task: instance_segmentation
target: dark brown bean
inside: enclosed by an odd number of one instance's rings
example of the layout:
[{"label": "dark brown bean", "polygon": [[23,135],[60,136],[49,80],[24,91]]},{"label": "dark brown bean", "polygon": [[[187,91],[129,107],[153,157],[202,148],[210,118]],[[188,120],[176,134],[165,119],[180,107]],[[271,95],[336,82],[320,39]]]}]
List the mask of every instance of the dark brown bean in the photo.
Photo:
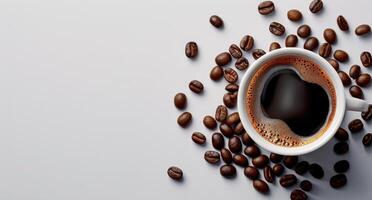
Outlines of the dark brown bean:
[{"label": "dark brown bean", "polygon": [[311,191],[312,189],[312,183],[308,180],[304,180],[300,182],[300,188],[305,191]]},{"label": "dark brown bean", "polygon": [[361,117],[366,121],[368,121],[372,119],[372,105],[369,105],[368,110],[361,113]]},{"label": "dark brown bean", "polygon": [[244,70],[248,68],[249,64],[248,60],[246,58],[242,57],[238,59],[237,60],[235,64],[235,67],[240,70]]},{"label": "dark brown bean", "polygon": [[273,171],[274,175],[279,176],[281,176],[282,172],[283,174],[284,169],[283,165],[279,163],[275,164],[273,167]]},{"label": "dark brown bean", "polygon": [[330,56],[332,52],[332,45],[328,43],[322,43],[324,44],[320,45],[319,51],[319,55],[323,57],[324,58],[326,58]]},{"label": "dark brown bean", "polygon": [[344,142],[339,142],[335,144],[333,148],[334,152],[339,155],[341,155],[347,153],[349,151],[349,147],[348,143]]},{"label": "dark brown bean", "polygon": [[252,180],[254,180],[258,178],[259,176],[259,171],[257,170],[258,169],[252,166],[249,166],[245,168],[244,171],[245,176]]},{"label": "dark brown bean", "polygon": [[272,22],[269,27],[269,31],[273,34],[278,36],[282,36],[285,32],[285,27],[281,24],[277,22]]},{"label": "dark brown bean", "polygon": [[265,54],[267,53],[263,50],[261,49],[254,49],[252,53],[253,58],[257,60],[259,58]]},{"label": "dark brown bean", "polygon": [[228,164],[232,163],[233,159],[231,152],[226,148],[222,148],[220,153],[221,153],[222,160],[227,164]]},{"label": "dark brown bean", "polygon": [[196,42],[190,41],[192,42],[188,42],[185,47],[185,53],[188,58],[195,58],[197,56],[198,52],[198,47]]},{"label": "dark brown bean", "polygon": [[342,31],[347,31],[349,30],[349,26],[347,20],[341,15],[340,14],[337,18],[337,23],[339,27]]},{"label": "dark brown bean", "polygon": [[306,174],[305,173],[308,171],[309,165],[310,164],[306,161],[302,161],[298,163],[295,168],[295,172],[300,175]]},{"label": "dark brown bean", "polygon": [[189,89],[195,93],[197,93],[198,94],[203,92],[204,87],[202,83],[200,81],[196,80],[192,80],[189,84]]},{"label": "dark brown bean", "polygon": [[320,179],[324,176],[324,172],[323,168],[318,164],[314,163],[309,166],[309,171],[311,175],[315,178]]},{"label": "dark brown bean", "polygon": [[179,125],[180,126],[184,128],[188,126],[191,122],[192,120],[192,116],[190,112],[184,112],[178,117],[177,122]]},{"label": "dark brown bean", "polygon": [[352,65],[349,71],[349,74],[351,78],[356,79],[358,78],[361,73],[361,69],[359,65]]},{"label": "dark brown bean", "polygon": [[305,192],[301,191],[303,190],[296,189],[292,191],[290,196],[291,200],[307,200],[308,198],[308,197]]},{"label": "dark brown bean", "polygon": [[323,2],[320,0],[314,0],[310,3],[309,8],[309,10],[313,13],[318,13],[323,7]]},{"label": "dark brown bean", "polygon": [[301,25],[297,30],[297,35],[302,38],[306,38],[311,34],[311,30],[310,26],[309,26],[305,24],[303,25]]},{"label": "dark brown bean", "polygon": [[362,86],[360,87],[364,87],[366,86],[370,83],[371,77],[369,74],[363,73],[365,74],[360,74],[360,75],[356,80],[357,85]]},{"label": "dark brown bean", "polygon": [[219,128],[221,132],[225,137],[229,138],[233,136],[234,134],[234,130],[228,125],[224,123],[221,123]]},{"label": "dark brown bean", "polygon": [[185,94],[183,93],[177,93],[174,98],[174,103],[176,108],[177,107],[179,109],[184,109],[186,106],[187,102],[187,98]]},{"label": "dark brown bean", "polygon": [[264,194],[269,192],[269,188],[266,182],[263,181],[259,179],[257,179],[253,181],[253,185],[256,190],[261,193],[265,193]]},{"label": "dark brown bean", "polygon": [[367,24],[362,24],[358,26],[357,26],[355,30],[355,34],[359,36],[363,36],[369,34],[371,31],[371,27]]},{"label": "dark brown bean", "polygon": [[346,160],[339,160],[341,161],[337,161],[334,165],[334,168],[335,172],[340,173],[344,173],[348,171],[350,167],[350,165],[348,161]]},{"label": "dark brown bean", "polygon": [[215,59],[216,64],[219,66],[224,66],[230,63],[231,59],[231,55],[227,52],[223,52],[223,53],[218,54]]},{"label": "dark brown bean", "polygon": [[229,84],[225,86],[225,90],[227,90],[229,92],[238,92],[239,88],[239,85],[238,85],[234,83],[235,84],[230,83]]},{"label": "dark brown bean", "polygon": [[304,49],[306,49],[312,51],[316,49],[317,47],[318,49],[319,43],[319,42],[317,38],[315,37],[310,37],[305,41],[304,45]]},{"label": "dark brown bean", "polygon": [[209,129],[212,130],[214,130],[216,128],[217,124],[216,120],[212,117],[212,116],[208,115],[204,117],[203,122],[204,126]]},{"label": "dark brown bean", "polygon": [[210,72],[210,78],[215,81],[220,80],[223,76],[223,71],[222,67],[218,66],[215,66],[215,68],[214,66]]},{"label": "dark brown bean", "polygon": [[273,42],[270,44],[269,51],[272,51],[276,49],[280,49],[281,48],[280,44],[276,42]]},{"label": "dark brown bean", "polygon": [[278,163],[282,161],[283,157],[284,156],[274,153],[270,153],[270,158],[271,162],[276,163]]},{"label": "dark brown bean", "polygon": [[370,133],[366,133],[368,134],[365,134],[362,140],[363,145],[366,147],[367,147],[371,146],[372,142],[372,134]]},{"label": "dark brown bean", "polygon": [[267,182],[272,183],[274,182],[275,177],[272,170],[270,166],[265,166],[263,172],[264,170],[264,177]]},{"label": "dark brown bean", "polygon": [[244,155],[240,154],[237,154],[233,156],[233,162],[237,165],[241,167],[247,167],[248,165],[248,160]]},{"label": "dark brown bean", "polygon": [[224,23],[223,22],[223,21],[220,17],[216,15],[212,15],[210,18],[210,20],[209,20],[212,25],[217,28],[222,28]]},{"label": "dark brown bean", "polygon": [[208,163],[213,164],[219,163],[220,159],[220,154],[218,152],[214,151],[206,151],[204,155],[204,158]]},{"label": "dark brown bean", "polygon": [[249,35],[246,35],[241,39],[240,44],[240,48],[245,51],[249,51],[251,48],[252,50],[252,48],[254,44],[254,39],[253,37]]},{"label": "dark brown bean", "polygon": [[261,2],[258,6],[258,10],[261,15],[267,15],[271,13],[275,10],[275,6],[273,2],[271,1],[265,1]]},{"label": "dark brown bean", "polygon": [[359,119],[356,119],[352,120],[348,125],[348,129],[349,127],[350,132],[355,133],[360,132],[363,128],[364,125],[363,124],[361,120]]},{"label": "dark brown bean", "polygon": [[237,102],[237,94],[235,93],[226,93],[223,97],[223,101],[226,107],[231,108],[235,107]]},{"label": "dark brown bean", "polygon": [[288,11],[287,14],[288,19],[292,21],[298,21],[302,19],[302,14],[299,10],[295,9],[292,9]]},{"label": "dark brown bean", "polygon": [[261,151],[260,150],[256,145],[250,145],[252,146],[247,146],[244,150],[244,154],[245,154],[250,157],[253,158],[254,158],[260,155]]},{"label": "dark brown bean", "polygon": [[349,137],[348,132],[344,129],[340,127],[335,134],[335,138],[340,141],[347,141]]},{"label": "dark brown bean", "polygon": [[237,123],[234,129],[235,134],[240,135],[244,133],[245,131],[244,127],[241,121],[240,123],[239,121],[238,125]]},{"label": "dark brown bean", "polygon": [[361,63],[362,61],[363,66],[368,67],[370,67],[372,64],[372,57],[370,52],[366,51],[365,51],[361,53],[360,57]]},{"label": "dark brown bean", "polygon": [[333,55],[336,60],[340,62],[345,62],[347,61],[349,57],[347,53],[345,51],[341,50],[337,50],[333,53],[335,54]]},{"label": "dark brown bean", "polygon": [[293,174],[287,174],[283,176],[282,176],[279,181],[279,182],[281,186],[286,188],[294,185],[297,183],[297,177]]},{"label": "dark brown bean", "polygon": [[285,40],[285,46],[288,47],[296,47],[298,42],[298,39],[296,35],[291,34],[287,36]]},{"label": "dark brown bean", "polygon": [[224,77],[226,81],[230,83],[234,83],[237,82],[238,78],[238,74],[237,73],[234,69],[230,68],[226,68],[224,71]]},{"label": "dark brown bean", "polygon": [[222,122],[226,120],[228,114],[228,110],[227,110],[226,106],[222,105],[219,105],[216,109],[215,115],[215,119],[220,122]]},{"label": "dark brown bean", "polygon": [[246,132],[242,134],[241,138],[244,145],[249,146],[253,144],[254,143],[252,139],[251,138],[248,133],[246,133]]},{"label": "dark brown bean", "polygon": [[349,94],[350,92],[351,96],[358,98],[363,99],[364,97],[362,89],[358,86],[354,85],[352,85],[349,89]]},{"label": "dark brown bean", "polygon": [[197,144],[205,144],[206,140],[206,139],[205,135],[199,132],[194,132],[192,135],[192,140]]},{"label": "dark brown bean", "polygon": [[339,69],[339,63],[334,59],[329,59],[328,61],[335,70],[338,71]]},{"label": "dark brown bean", "polygon": [[336,189],[340,188],[346,185],[347,181],[347,177],[343,174],[339,174],[332,176],[330,180],[330,183],[331,187],[332,187]]},{"label": "dark brown bean", "polygon": [[237,58],[243,57],[242,56],[242,52],[239,47],[235,44],[232,44],[231,46],[230,44],[229,51],[232,57]]},{"label": "dark brown bean", "polygon": [[254,158],[253,157],[252,163],[255,167],[263,169],[261,168],[264,168],[269,162],[269,158],[265,155],[262,155],[258,156]]},{"label": "dark brown bean", "polygon": [[230,116],[229,114],[226,120],[226,124],[230,126],[232,126],[240,122],[240,117],[238,112],[233,112],[235,113],[231,113]]},{"label": "dark brown bean", "polygon": [[220,133],[214,133],[212,136],[212,144],[215,149],[220,150],[223,148],[225,143],[224,144],[224,139],[222,134]]},{"label": "dark brown bean", "polygon": [[284,166],[286,166],[288,168],[292,168],[296,165],[298,161],[298,157],[296,156],[284,156],[283,162]]},{"label": "dark brown bean", "polygon": [[172,166],[168,168],[167,172],[168,176],[174,180],[178,180],[177,181],[182,179],[183,175],[183,171],[179,168],[175,166]]},{"label": "dark brown bean", "polygon": [[236,169],[233,165],[227,164],[220,167],[220,174],[225,177],[227,178],[231,178],[235,176],[236,174]]},{"label": "dark brown bean", "polygon": [[347,86],[351,84],[351,80],[349,76],[343,71],[338,71],[338,74],[344,86]]},{"label": "dark brown bean", "polygon": [[242,145],[239,137],[235,136],[234,136],[230,138],[228,142],[228,146],[231,152],[236,153],[240,153],[242,149]]},{"label": "dark brown bean", "polygon": [[332,29],[330,28],[328,28],[324,30],[323,35],[324,38],[328,43],[333,44],[336,42],[337,38],[336,32]]}]

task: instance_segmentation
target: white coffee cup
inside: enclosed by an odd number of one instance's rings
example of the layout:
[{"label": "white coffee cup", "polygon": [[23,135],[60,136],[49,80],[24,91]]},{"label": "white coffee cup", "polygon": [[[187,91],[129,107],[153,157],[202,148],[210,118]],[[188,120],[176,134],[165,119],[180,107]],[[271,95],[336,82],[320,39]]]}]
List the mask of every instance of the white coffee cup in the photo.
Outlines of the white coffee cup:
[{"label": "white coffee cup", "polygon": [[[240,86],[238,94],[238,109],[241,121],[246,131],[255,142],[257,144],[261,147],[271,152],[283,155],[302,155],[313,151],[319,148],[328,142],[334,135],[342,123],[346,110],[359,111],[366,111],[369,105],[366,101],[352,97],[348,94],[345,94],[344,87],[336,71],[326,60],[317,54],[310,51],[298,48],[282,48],[269,52],[258,59],[249,67],[240,82]],[[313,62],[319,65],[328,75],[334,86],[336,95],[336,100],[335,115],[326,131],[318,138],[312,142],[301,146],[291,147],[287,147],[274,144],[270,142],[260,135],[252,125],[247,115],[245,99],[249,82],[260,66],[269,61],[286,55],[298,56],[310,59]]]}]

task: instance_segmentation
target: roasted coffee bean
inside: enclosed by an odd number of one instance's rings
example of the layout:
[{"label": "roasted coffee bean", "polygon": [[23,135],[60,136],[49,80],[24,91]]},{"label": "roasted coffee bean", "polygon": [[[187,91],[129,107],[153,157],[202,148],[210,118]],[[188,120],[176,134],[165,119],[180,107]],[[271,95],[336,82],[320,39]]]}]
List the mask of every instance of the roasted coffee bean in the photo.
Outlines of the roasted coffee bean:
[{"label": "roasted coffee bean", "polygon": [[280,44],[276,42],[273,42],[270,44],[269,51],[277,50],[275,49],[280,49],[281,48]]},{"label": "roasted coffee bean", "polygon": [[341,15],[340,14],[337,18],[337,23],[339,27],[342,31],[347,31],[349,30],[349,26],[347,20]]},{"label": "roasted coffee bean", "polygon": [[215,66],[215,68],[214,66],[210,72],[210,78],[215,81],[220,80],[223,76],[223,71],[222,67],[218,66]]},{"label": "roasted coffee bean", "polygon": [[274,165],[273,168],[273,174],[277,176],[279,176],[283,173],[284,169],[283,165],[279,163],[278,163]]},{"label": "roasted coffee bean", "polygon": [[296,189],[292,191],[290,196],[291,200],[307,200],[308,198],[308,197],[305,192],[301,191],[303,190]]},{"label": "roasted coffee bean", "polygon": [[271,162],[276,163],[282,162],[281,161],[283,158],[283,156],[275,153],[270,153],[270,158]]},{"label": "roasted coffee bean", "polygon": [[339,63],[334,59],[329,59],[328,61],[335,70],[338,71],[339,69]]},{"label": "roasted coffee bean", "polygon": [[177,122],[179,125],[180,126],[184,128],[188,126],[192,120],[192,114],[189,112],[184,112],[180,115],[179,116],[177,120]]},{"label": "roasted coffee bean", "polygon": [[249,64],[248,60],[246,58],[242,57],[238,59],[237,60],[235,64],[235,67],[240,70],[244,70],[248,68]]},{"label": "roasted coffee bean", "polygon": [[335,54],[333,55],[336,60],[340,62],[345,62],[347,61],[349,57],[347,53],[345,51],[341,50],[337,50],[333,53]]},{"label": "roasted coffee bean", "polygon": [[369,105],[368,110],[364,112],[361,113],[361,117],[366,121],[368,121],[372,119],[372,105]]},{"label": "roasted coffee bean", "polygon": [[248,165],[248,160],[244,155],[240,154],[237,154],[233,156],[233,162],[237,165],[241,167],[247,167]]},{"label": "roasted coffee bean", "polygon": [[190,41],[192,42],[188,42],[185,47],[185,53],[188,58],[195,58],[197,56],[198,52],[198,47],[196,42]]},{"label": "roasted coffee bean", "polygon": [[252,180],[254,180],[258,178],[259,174],[258,170],[256,170],[258,169],[252,166],[249,166],[245,168],[244,171],[245,176]]},{"label": "roasted coffee bean", "polygon": [[183,171],[179,168],[175,166],[172,166],[168,168],[167,173],[169,177],[175,180],[181,180],[183,176]]},{"label": "roasted coffee bean", "polygon": [[287,36],[285,40],[285,46],[288,47],[296,47],[298,42],[298,39],[296,35],[291,34]]},{"label": "roasted coffee bean", "polygon": [[318,13],[323,7],[323,2],[320,0],[314,0],[310,3],[309,8],[309,10],[313,13]]},{"label": "roasted coffee bean", "polygon": [[240,135],[246,132],[245,131],[243,124],[241,123],[243,122],[239,122],[238,125],[237,123],[234,129],[235,134]]},{"label": "roasted coffee bean", "polygon": [[233,92],[231,93],[235,92],[238,92],[239,88],[239,85],[238,85],[234,83],[235,84],[230,83],[229,84],[225,86],[225,90],[229,91],[227,92]]},{"label": "roasted coffee bean", "polygon": [[255,167],[263,169],[261,168],[264,168],[269,162],[269,158],[265,155],[262,155],[258,156],[254,158],[253,157],[252,163]]},{"label": "roasted coffee bean", "polygon": [[297,177],[293,174],[287,174],[283,176],[282,176],[279,181],[279,182],[281,186],[286,188],[289,187],[290,187],[296,184],[297,182]]},{"label": "roasted coffee bean", "polygon": [[361,74],[356,80],[357,85],[362,86],[360,87],[364,87],[366,86],[370,83],[371,77],[369,74]]},{"label": "roasted coffee bean", "polygon": [[234,83],[237,82],[238,78],[238,74],[237,73],[234,69],[230,68],[226,68],[224,71],[224,77],[226,81],[230,83]]},{"label": "roasted coffee bean", "polygon": [[361,53],[360,57],[361,63],[362,61],[363,66],[368,67],[372,65],[372,57],[370,52],[366,51],[365,51]]},{"label": "roasted coffee bean", "polygon": [[278,36],[282,36],[285,32],[285,27],[281,24],[277,22],[272,22],[269,27],[269,31],[273,34]]},{"label": "roasted coffee bean", "polygon": [[228,142],[228,146],[231,152],[236,153],[240,153],[242,149],[242,145],[239,137],[235,136],[234,136],[230,138]]},{"label": "roasted coffee bean", "polygon": [[335,138],[340,141],[347,141],[349,137],[349,136],[346,130],[340,127],[335,134]]},{"label": "roasted coffee bean", "polygon": [[231,108],[235,107],[237,102],[237,94],[235,93],[226,93],[223,97],[223,101],[226,107]]},{"label": "roasted coffee bean", "polygon": [[323,57],[324,58],[326,58],[330,56],[332,52],[332,45],[328,43],[322,43],[324,44],[320,45],[319,51],[319,55]]},{"label": "roasted coffee bean", "polygon": [[227,52],[223,52],[223,53],[218,54],[215,59],[216,64],[219,66],[224,66],[230,63],[231,59],[231,55]]},{"label": "roasted coffee bean", "polygon": [[288,11],[287,14],[288,19],[292,21],[298,21],[302,19],[302,14],[299,10],[295,9],[292,9]]},{"label": "roasted coffee bean", "polygon": [[198,80],[194,80],[190,82],[189,85],[189,89],[195,93],[199,94],[200,93],[202,92],[204,88],[203,84],[199,81]]},{"label": "roasted coffee bean", "polygon": [[252,53],[253,58],[257,60],[259,58],[265,54],[267,53],[263,50],[261,49],[254,49]]},{"label": "roasted coffee bean", "polygon": [[338,71],[338,74],[344,86],[347,86],[351,84],[351,80],[349,76],[343,71]]},{"label": "roasted coffee bean", "polygon": [[217,28],[219,28],[223,27],[223,23],[224,24],[222,19],[218,16],[217,15],[213,15],[209,18],[211,19],[209,20],[212,25]]},{"label": "roasted coffee bean", "polygon": [[306,161],[302,161],[298,163],[295,168],[295,172],[300,175],[306,174],[305,173],[308,171],[309,165],[310,164]]},{"label": "roasted coffee bean", "polygon": [[352,120],[348,125],[348,129],[349,127],[350,132],[355,133],[361,131],[363,128],[363,124],[361,120],[359,119],[356,119]]},{"label": "roasted coffee bean", "polygon": [[366,136],[365,134],[362,140],[363,145],[367,147],[370,146],[371,146],[372,142],[372,134],[371,133],[367,133]]},{"label": "roasted coffee bean", "polygon": [[272,183],[274,182],[275,177],[272,170],[270,166],[265,166],[263,172],[264,170],[264,177],[267,182]]},{"label": "roasted coffee bean", "polygon": [[206,139],[205,135],[199,132],[194,132],[192,135],[192,140],[197,144],[205,144],[206,140]]},{"label": "roasted coffee bean", "polygon": [[304,180],[300,182],[300,188],[305,191],[311,191],[312,189],[312,183],[308,180]]},{"label": "roasted coffee bean", "polygon": [[220,133],[213,133],[212,138],[212,144],[215,149],[220,150],[224,147],[225,142],[224,141],[223,135]]},{"label": "roasted coffee bean", "polygon": [[363,92],[361,88],[358,86],[354,85],[349,88],[349,92],[351,95],[351,96],[362,99],[364,98]]},{"label": "roasted coffee bean", "polygon": [[311,34],[311,30],[310,26],[309,26],[305,24],[303,25],[301,25],[297,30],[297,35],[302,38],[306,38]]},{"label": "roasted coffee bean", "polygon": [[306,49],[312,51],[316,49],[317,47],[318,49],[319,43],[319,42],[317,38],[313,37],[309,37],[305,42],[304,45],[304,49]]},{"label": "roasted coffee bean", "polygon": [[324,176],[324,172],[323,168],[319,165],[315,163],[313,165],[312,163],[309,167],[309,171],[311,175],[315,178],[320,179]]},{"label": "roasted coffee bean", "polygon": [[218,152],[214,151],[206,151],[204,155],[204,159],[209,163],[214,164],[218,163],[220,160],[220,154]]},{"label": "roasted coffee bean", "polygon": [[251,138],[248,133],[246,133],[246,132],[242,134],[241,138],[244,145],[249,146],[253,144],[254,143],[252,139]]},{"label": "roasted coffee bean", "polygon": [[334,168],[335,172],[340,173],[344,173],[348,171],[350,167],[350,165],[348,161],[346,160],[341,160],[339,161],[334,164]]},{"label": "roasted coffee bean", "polygon": [[229,138],[233,136],[234,134],[234,130],[228,125],[224,123],[221,123],[219,127],[219,128],[221,132],[224,136]]},{"label": "roasted coffee bean", "polygon": [[229,51],[232,57],[237,58],[243,57],[242,56],[242,52],[239,47],[235,44],[232,44],[231,46],[230,44]]},{"label": "roasted coffee bean", "polygon": [[349,149],[349,147],[348,143],[344,142],[339,142],[335,144],[333,149],[336,154],[341,155],[347,153]]},{"label": "roasted coffee bean", "polygon": [[257,191],[261,193],[265,193],[264,194],[269,192],[269,187],[266,182],[263,181],[259,179],[255,179],[257,180],[253,180],[253,185],[256,190]]},{"label": "roasted coffee bean", "polygon": [[222,160],[227,164],[228,164],[232,163],[233,159],[232,154],[227,148],[222,148],[220,153],[221,153]]},{"label": "roasted coffee bean", "polygon": [[330,183],[331,187],[335,188],[336,189],[340,188],[346,185],[347,181],[347,179],[346,175],[342,174],[338,174],[333,176],[332,176],[330,180]]},{"label": "roasted coffee bean", "polygon": [[349,71],[349,74],[351,78],[356,79],[358,78],[361,73],[361,69],[359,65],[352,65]]},{"label": "roasted coffee bean", "polygon": [[267,15],[273,12],[275,9],[274,3],[271,1],[265,1],[261,2],[258,6],[258,10],[261,15]]},{"label": "roasted coffee bean", "polygon": [[185,94],[183,93],[177,93],[174,98],[174,103],[175,107],[177,107],[179,109],[184,109],[186,106],[187,102],[187,98]]},{"label": "roasted coffee bean", "polygon": [[208,115],[204,117],[203,122],[204,126],[209,129],[212,130],[216,128],[217,124],[216,120],[211,116]]},{"label": "roasted coffee bean", "polygon": [[288,168],[292,168],[296,165],[298,161],[298,157],[296,156],[284,156],[283,162],[284,166],[286,166]]},{"label": "roasted coffee bean", "polygon": [[225,121],[228,113],[228,111],[226,107],[227,106],[221,105],[219,105],[216,110],[215,115],[215,119],[220,122],[221,122]]},{"label": "roasted coffee bean", "polygon": [[248,156],[252,158],[254,158],[260,155],[261,151],[260,150],[256,145],[250,145],[252,146],[248,146],[244,149],[244,153]]},{"label": "roasted coffee bean", "polygon": [[252,50],[252,48],[254,44],[254,39],[253,37],[249,35],[246,35],[241,39],[240,44],[240,48],[245,51],[249,51],[251,48]]},{"label": "roasted coffee bean", "polygon": [[363,36],[370,33],[371,31],[371,27],[369,25],[365,24],[362,24],[358,26],[357,27],[355,30],[355,34],[359,36]]},{"label": "roasted coffee bean", "polygon": [[225,177],[227,178],[231,178],[235,176],[236,174],[236,169],[233,165],[227,164],[220,167],[220,174]]},{"label": "roasted coffee bean", "polygon": [[240,117],[238,113],[239,112],[233,112],[235,113],[231,113],[230,116],[229,114],[226,120],[226,124],[230,126],[232,126],[240,122]]},{"label": "roasted coffee bean", "polygon": [[328,43],[333,44],[336,42],[337,38],[336,32],[332,29],[330,28],[328,28],[324,30],[323,35],[324,38]]}]

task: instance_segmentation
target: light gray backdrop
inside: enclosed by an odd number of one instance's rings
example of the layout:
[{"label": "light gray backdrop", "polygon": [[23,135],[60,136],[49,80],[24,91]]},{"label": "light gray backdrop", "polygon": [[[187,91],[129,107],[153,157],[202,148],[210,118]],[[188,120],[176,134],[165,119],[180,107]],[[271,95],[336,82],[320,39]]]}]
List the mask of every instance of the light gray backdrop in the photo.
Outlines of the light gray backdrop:
[{"label": "light gray backdrop", "polygon": [[[211,133],[200,124],[204,115],[213,114],[216,106],[222,103],[224,82],[214,83],[208,79],[209,70],[213,67],[215,54],[226,50],[231,43],[238,43],[243,35],[249,34],[255,37],[255,46],[267,50],[270,42],[279,41],[283,46],[283,39],[272,35],[268,30],[269,23],[274,20],[285,24],[288,33],[294,33],[300,23],[290,22],[286,17],[286,12],[294,7],[302,11],[305,22],[313,28],[313,34],[323,42],[322,31],[328,27],[335,28],[339,39],[334,48],[346,49],[351,57],[350,62],[341,65],[341,69],[347,71],[351,64],[360,64],[359,55],[362,50],[371,50],[372,38],[361,39],[350,33],[341,33],[336,24],[336,17],[341,13],[347,18],[352,29],[359,23],[372,23],[371,2],[363,0],[343,1],[325,1],[324,12],[318,15],[311,14],[308,9],[309,1],[275,1],[276,13],[268,18],[257,14],[258,1],[244,0],[227,1],[205,0],[174,1],[82,0],[53,1],[49,0],[2,0],[0,4],[0,160],[0,200],[134,199],[289,199],[290,190],[279,187],[278,179],[274,185],[270,185],[271,193],[266,197],[256,192],[239,167],[239,176],[233,180],[226,180],[219,175],[219,168],[207,164],[203,158],[204,151],[211,149],[210,140],[205,148],[195,145],[190,138],[192,131],[201,131],[210,137]],[[362,135],[372,128],[369,122],[364,132],[350,137],[350,152],[344,156],[335,156],[332,151],[333,141],[320,150],[302,157],[311,162],[319,162],[325,168],[326,176],[321,180],[314,180],[308,174],[301,178],[309,178],[314,184],[314,190],[308,194],[313,199],[356,199],[367,200],[372,196],[371,149],[365,149],[361,144]],[[348,185],[340,190],[331,189],[327,181],[333,173],[332,166],[335,161],[347,158],[351,163]],[[189,103],[187,109],[193,113],[194,119],[192,126],[184,130],[177,127],[176,118],[180,113],[173,105],[173,95],[178,92],[186,92]],[[200,54],[194,62],[184,56],[184,44],[192,39],[199,44]],[[166,171],[170,165],[179,165],[184,171],[185,179],[181,184],[168,179]],[[193,79],[202,80],[205,86],[205,95],[195,95],[188,90],[188,82]],[[212,14],[219,14],[225,20],[225,30],[216,30],[207,22]],[[360,117],[359,113],[348,112],[343,127],[354,117]],[[364,90],[367,100],[372,101],[371,86]],[[254,62],[250,55],[246,55],[250,61]],[[304,45],[301,38],[299,45]]]}]

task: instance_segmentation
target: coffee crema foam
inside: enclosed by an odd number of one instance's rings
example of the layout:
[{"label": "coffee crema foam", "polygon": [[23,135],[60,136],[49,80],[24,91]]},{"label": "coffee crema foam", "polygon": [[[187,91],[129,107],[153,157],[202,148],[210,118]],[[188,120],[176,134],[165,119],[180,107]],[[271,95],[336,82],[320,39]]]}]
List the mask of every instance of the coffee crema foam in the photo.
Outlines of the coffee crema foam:
[{"label": "coffee crema foam", "polygon": [[[259,69],[254,74],[249,82],[245,100],[247,114],[250,121],[256,131],[267,140],[272,143],[280,146],[293,147],[302,146],[311,143],[323,135],[329,127],[334,117],[336,108],[336,92],[331,80],[323,69],[317,64],[306,58],[288,55],[275,58],[261,65]],[[270,72],[277,71],[284,68],[295,70],[302,79],[302,80],[320,85],[327,93],[330,102],[328,116],[325,123],[315,134],[308,137],[302,137],[293,132],[283,120],[267,118],[262,112],[260,98],[265,79],[270,75]]]}]

